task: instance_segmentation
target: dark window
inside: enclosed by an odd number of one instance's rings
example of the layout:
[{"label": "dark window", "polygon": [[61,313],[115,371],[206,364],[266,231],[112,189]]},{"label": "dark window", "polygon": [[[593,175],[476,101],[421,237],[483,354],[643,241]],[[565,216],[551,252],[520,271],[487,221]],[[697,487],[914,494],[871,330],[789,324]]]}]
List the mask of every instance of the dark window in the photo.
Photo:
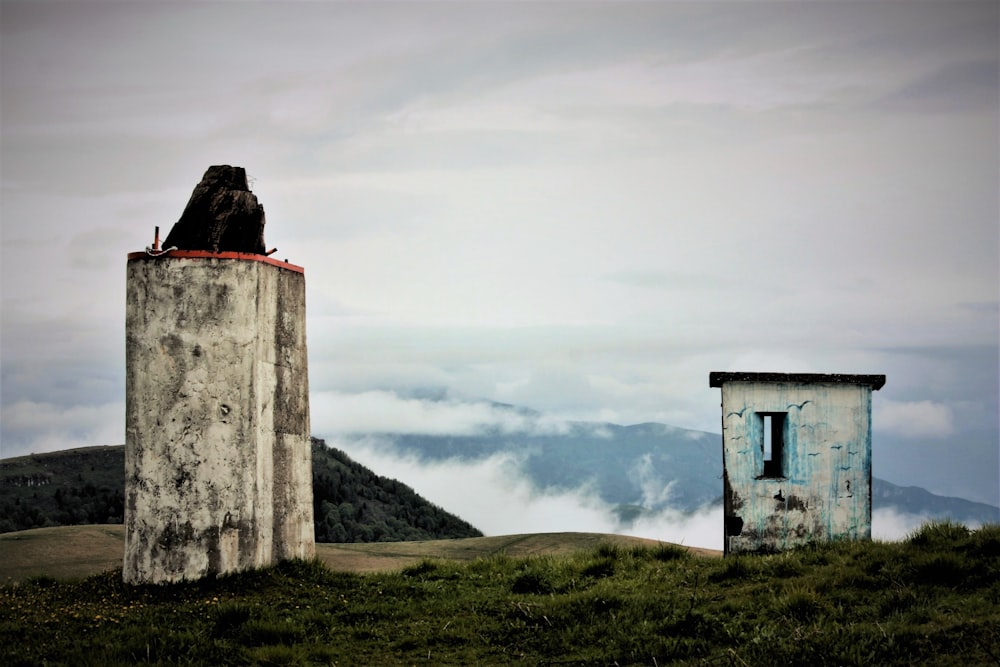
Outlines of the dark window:
[{"label": "dark window", "polygon": [[762,477],[775,478],[784,476],[783,454],[784,446],[783,437],[786,412],[772,412],[770,413],[757,413],[762,420],[761,429],[763,438],[761,444],[763,456],[763,470]]}]

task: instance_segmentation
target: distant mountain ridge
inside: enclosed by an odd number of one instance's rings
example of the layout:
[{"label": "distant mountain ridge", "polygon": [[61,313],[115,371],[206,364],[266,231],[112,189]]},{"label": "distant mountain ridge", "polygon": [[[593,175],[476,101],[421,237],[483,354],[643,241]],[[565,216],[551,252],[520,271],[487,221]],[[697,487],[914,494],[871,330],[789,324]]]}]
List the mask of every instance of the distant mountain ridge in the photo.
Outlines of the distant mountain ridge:
[{"label": "distant mountain ridge", "polygon": [[[505,453],[513,454],[534,486],[542,491],[569,491],[586,486],[594,490],[604,502],[614,505],[623,529],[627,529],[632,519],[669,508],[691,513],[708,505],[722,505],[722,468],[720,435],[652,422],[627,426],[608,423],[571,422],[562,431],[549,428],[531,429],[530,425],[521,433],[486,427],[481,434],[454,436],[406,434],[355,434],[368,440],[373,435],[399,452],[426,462],[441,462],[452,458],[467,462]],[[939,496],[921,488],[899,486],[878,477],[873,479],[873,510],[892,510],[900,514],[920,516],[929,519],[948,519],[974,525],[1000,522],[1000,507],[959,498]],[[491,402],[493,408],[514,410],[518,415],[537,416],[532,410]],[[340,445],[350,452],[350,435]]]},{"label": "distant mountain ridge", "polygon": [[[353,460],[344,452],[327,446],[323,440],[313,438],[312,446],[314,524],[317,541],[342,543],[429,540],[483,536],[480,531],[458,517],[427,501],[401,482],[380,476]],[[80,448],[0,460],[0,533],[50,526],[122,523],[124,512],[124,445]]]}]

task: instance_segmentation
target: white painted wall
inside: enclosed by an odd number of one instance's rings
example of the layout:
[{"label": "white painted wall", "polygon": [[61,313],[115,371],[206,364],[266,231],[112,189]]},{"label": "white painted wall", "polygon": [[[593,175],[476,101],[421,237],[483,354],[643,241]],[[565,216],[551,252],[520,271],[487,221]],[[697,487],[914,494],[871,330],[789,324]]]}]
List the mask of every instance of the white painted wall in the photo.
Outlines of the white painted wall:
[{"label": "white painted wall", "polygon": [[[726,550],[731,553],[772,549],[781,550],[819,540],[846,539],[871,539],[871,387],[858,384],[821,384],[735,381],[722,384],[723,442],[725,479],[725,512],[727,519]],[[786,412],[784,435],[784,468],[782,478],[764,478],[760,412]],[[742,519],[742,529],[733,536],[732,525]]]}]

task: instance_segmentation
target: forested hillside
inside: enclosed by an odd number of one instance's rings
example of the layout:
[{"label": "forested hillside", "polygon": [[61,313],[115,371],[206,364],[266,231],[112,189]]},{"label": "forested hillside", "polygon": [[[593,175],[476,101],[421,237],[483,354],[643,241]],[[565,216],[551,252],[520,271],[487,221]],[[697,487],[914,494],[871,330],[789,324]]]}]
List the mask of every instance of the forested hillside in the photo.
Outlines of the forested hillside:
[{"label": "forested hillside", "polygon": [[[364,542],[442,539],[480,536],[481,532],[466,522],[425,500],[404,484],[378,475],[318,439],[312,439],[314,505],[316,538],[320,542]],[[124,446],[83,448],[0,460],[0,533],[50,526],[113,523],[122,523],[124,514]]]},{"label": "forested hillside", "polygon": [[316,541],[321,542],[365,542],[404,541],[482,536],[481,532],[463,520],[428,502],[403,483],[380,476],[350,458],[338,449],[327,447],[322,440],[314,439],[313,450],[313,482]]}]

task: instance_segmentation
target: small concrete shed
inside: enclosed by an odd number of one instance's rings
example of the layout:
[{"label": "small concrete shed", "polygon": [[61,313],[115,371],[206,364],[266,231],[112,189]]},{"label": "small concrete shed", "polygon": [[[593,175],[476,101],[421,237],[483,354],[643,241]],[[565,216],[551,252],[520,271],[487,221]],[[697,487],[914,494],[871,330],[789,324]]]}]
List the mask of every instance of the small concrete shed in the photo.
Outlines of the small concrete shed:
[{"label": "small concrete shed", "polygon": [[779,551],[812,542],[845,539],[871,539],[871,393],[885,384],[885,375],[722,372],[710,373],[710,386],[722,389],[723,468],[724,486],[724,552],[728,554]]}]

